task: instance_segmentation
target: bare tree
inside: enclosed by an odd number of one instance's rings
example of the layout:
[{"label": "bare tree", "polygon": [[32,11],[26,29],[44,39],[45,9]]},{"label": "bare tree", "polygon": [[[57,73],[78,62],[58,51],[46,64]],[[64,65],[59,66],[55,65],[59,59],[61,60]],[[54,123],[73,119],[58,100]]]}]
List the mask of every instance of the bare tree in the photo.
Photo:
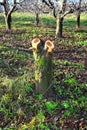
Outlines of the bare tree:
[{"label": "bare tree", "polygon": [[58,15],[57,14],[57,19],[56,32],[56,36],[60,38],[62,37],[63,25],[64,16],[68,13],[65,12],[66,8],[66,3],[67,1],[66,0],[62,0],[61,7],[61,9]]},{"label": "bare tree", "polygon": [[68,3],[67,5],[67,0],[60,0],[62,1],[56,0],[53,2],[51,0],[45,1],[47,0],[41,0],[52,9],[53,9],[53,14],[56,19],[56,24],[57,22],[56,27],[56,37],[62,38],[63,36],[62,37],[63,27],[63,23],[64,17],[68,14],[73,12],[73,8],[72,10],[71,5],[70,7]]},{"label": "bare tree", "polygon": [[77,24],[76,25],[78,29],[80,26],[80,18],[81,10],[81,6],[82,0],[74,1],[75,0],[70,0],[72,8],[73,8],[76,15],[76,20]]},{"label": "bare tree", "polygon": [[76,11],[77,21],[76,19],[77,23],[77,28],[80,28],[80,17],[82,12],[87,11],[87,0],[83,1],[85,0],[79,0],[77,6]]},{"label": "bare tree", "polygon": [[11,29],[11,24],[12,20],[11,15],[15,8],[16,8],[16,4],[17,4],[16,0],[13,0],[12,5],[10,0],[2,0],[4,1],[0,2],[0,5],[3,6],[4,14],[6,26],[6,29],[9,30]]},{"label": "bare tree", "polygon": [[79,0],[78,4],[77,13],[77,28],[81,27],[80,26],[80,20],[81,8],[81,4],[82,0]]},{"label": "bare tree", "polygon": [[27,11],[33,13],[35,13],[36,19],[35,17],[37,27],[39,23],[39,19],[40,7],[39,0],[32,0],[34,1],[30,0],[24,0],[20,5],[22,9],[22,10]]},{"label": "bare tree", "polygon": [[73,0],[68,1],[71,3],[71,7],[73,8],[74,12],[76,15],[76,27],[79,28],[80,28],[80,17],[82,12],[86,12],[87,10],[87,0],[79,0],[75,1]]},{"label": "bare tree", "polygon": [[45,13],[46,11],[46,5],[41,3],[43,2],[40,0],[24,0],[24,1],[20,3],[21,10],[33,13],[35,14],[35,19],[37,27],[38,26],[40,19],[39,21],[39,16],[41,13]]}]

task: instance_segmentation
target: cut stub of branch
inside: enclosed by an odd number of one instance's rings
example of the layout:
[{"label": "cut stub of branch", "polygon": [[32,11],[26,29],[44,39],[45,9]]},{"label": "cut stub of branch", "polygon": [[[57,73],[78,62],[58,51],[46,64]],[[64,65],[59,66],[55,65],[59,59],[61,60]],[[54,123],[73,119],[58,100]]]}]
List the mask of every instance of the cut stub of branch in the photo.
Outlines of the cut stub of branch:
[{"label": "cut stub of branch", "polygon": [[52,53],[54,48],[54,44],[49,40],[48,39],[45,43],[45,48],[48,48],[48,52]]},{"label": "cut stub of branch", "polygon": [[53,69],[52,64],[52,55],[54,47],[54,44],[49,40],[48,40],[45,42],[39,39],[40,38],[36,38],[32,40],[32,46],[33,54],[35,62],[35,77],[36,89],[36,93],[40,93],[44,95],[49,94],[47,93],[52,93],[52,87],[51,89],[52,84],[52,80],[53,72],[52,67]]},{"label": "cut stub of branch", "polygon": [[38,38],[36,38],[32,40],[32,48],[37,50],[37,47],[40,42],[40,39]]}]

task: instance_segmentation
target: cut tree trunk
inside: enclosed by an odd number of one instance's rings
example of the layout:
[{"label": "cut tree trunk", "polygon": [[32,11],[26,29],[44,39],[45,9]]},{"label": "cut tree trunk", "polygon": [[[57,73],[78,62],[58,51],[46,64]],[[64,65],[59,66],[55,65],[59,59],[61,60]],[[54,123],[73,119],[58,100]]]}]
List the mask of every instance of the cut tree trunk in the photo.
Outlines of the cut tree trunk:
[{"label": "cut tree trunk", "polygon": [[5,20],[6,26],[6,30],[10,30],[11,28],[11,24],[12,18],[11,20],[11,15],[5,15]]},{"label": "cut tree trunk", "polygon": [[56,32],[56,37],[62,38],[63,25],[63,17],[59,16],[57,19]]},{"label": "cut tree trunk", "polygon": [[45,94],[48,92],[51,93],[52,91],[51,86],[52,88],[52,78],[53,74],[52,67],[52,55],[54,47],[54,44],[49,40],[48,40],[44,43],[43,41],[38,38],[34,38],[36,39],[33,39],[32,44],[33,54],[35,61],[35,75],[36,89],[36,93],[40,93],[44,95]]}]

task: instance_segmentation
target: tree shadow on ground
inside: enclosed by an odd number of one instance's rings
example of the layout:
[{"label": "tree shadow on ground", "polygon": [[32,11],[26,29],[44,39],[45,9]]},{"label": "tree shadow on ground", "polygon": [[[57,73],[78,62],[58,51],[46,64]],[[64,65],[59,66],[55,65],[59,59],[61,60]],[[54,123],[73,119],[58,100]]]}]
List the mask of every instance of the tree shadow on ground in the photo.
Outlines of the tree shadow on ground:
[{"label": "tree shadow on ground", "polygon": [[75,30],[75,32],[87,33],[87,30],[79,29],[80,30]]}]

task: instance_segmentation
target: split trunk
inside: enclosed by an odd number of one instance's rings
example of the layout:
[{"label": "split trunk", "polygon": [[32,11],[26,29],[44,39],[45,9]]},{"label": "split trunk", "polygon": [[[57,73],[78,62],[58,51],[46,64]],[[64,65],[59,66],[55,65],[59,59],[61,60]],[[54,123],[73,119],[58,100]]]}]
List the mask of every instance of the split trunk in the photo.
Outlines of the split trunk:
[{"label": "split trunk", "polygon": [[35,60],[35,75],[36,89],[36,93],[42,93],[43,95],[47,93],[47,92],[51,92],[52,91],[51,86],[52,88],[52,76],[53,74],[52,67],[53,69],[52,64],[52,55],[54,46],[52,42],[48,40],[45,42],[41,41],[39,38],[35,38],[32,42],[33,55]]}]

